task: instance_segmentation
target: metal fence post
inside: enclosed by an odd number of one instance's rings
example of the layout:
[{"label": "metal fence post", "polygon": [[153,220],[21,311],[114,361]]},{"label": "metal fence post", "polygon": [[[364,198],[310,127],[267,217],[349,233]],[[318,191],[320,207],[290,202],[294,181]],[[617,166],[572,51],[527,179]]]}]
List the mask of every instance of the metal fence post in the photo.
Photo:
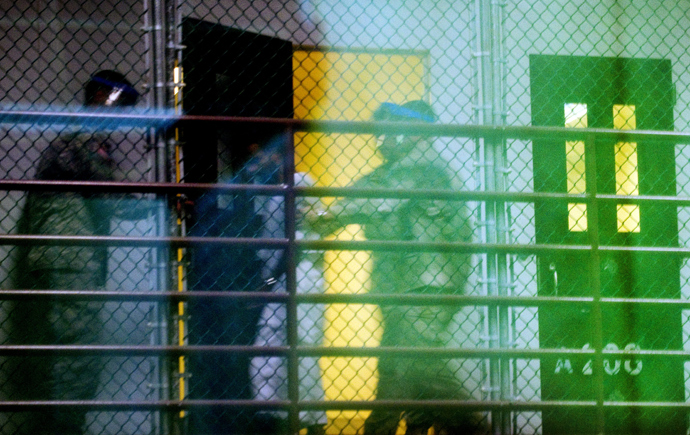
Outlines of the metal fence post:
[{"label": "metal fence post", "polygon": [[284,155],[284,178],[283,183],[287,186],[284,203],[285,223],[285,235],[288,240],[288,245],[282,254],[286,256],[286,287],[288,295],[288,300],[286,305],[287,319],[287,334],[288,356],[287,360],[288,374],[288,399],[290,403],[288,418],[288,425],[291,433],[298,433],[300,429],[299,408],[299,359],[296,348],[298,344],[298,324],[297,305],[295,297],[297,293],[296,264],[296,248],[295,250],[297,212],[296,207],[294,184],[295,161],[294,156],[294,132],[292,128],[287,128]]},{"label": "metal fence post", "polygon": [[605,429],[604,402],[604,368],[602,351],[603,347],[603,325],[601,301],[600,255],[599,248],[599,206],[596,196],[598,192],[597,186],[596,137],[591,133],[586,140],[586,175],[588,180],[595,180],[587,183],[587,194],[591,201],[588,206],[587,221],[591,249],[589,266],[593,300],[592,311],[593,346],[595,352],[593,360],[593,382],[596,405],[595,426],[597,433],[603,434]]},{"label": "metal fence post", "polygon": [[[166,0],[144,0],[144,33],[149,77],[147,103],[148,108],[161,110],[168,108],[167,87],[168,63],[166,45],[167,35],[166,18],[167,4]],[[149,181],[169,182],[168,148],[165,131],[158,128],[149,128],[148,141],[153,154],[152,171]],[[154,291],[168,291],[170,281],[169,270],[170,255],[168,247],[154,247],[150,251],[152,271],[151,284]],[[154,303],[152,315],[153,332],[152,345],[170,345],[172,338],[169,326],[172,322],[171,318],[172,312],[168,303]],[[158,357],[155,366],[153,384],[157,386],[157,400],[169,400],[172,394],[170,389],[171,377],[171,364],[166,357]],[[154,231],[156,236],[161,237],[169,236],[168,212],[164,195],[157,195],[158,205],[154,212]],[[171,433],[172,415],[158,415],[154,427],[158,434]]]},{"label": "metal fence post", "polygon": [[[477,120],[479,124],[498,126],[505,124],[504,103],[503,45],[501,28],[503,24],[503,5],[491,0],[477,0],[475,4],[475,26],[477,45],[475,54],[477,58]],[[504,137],[495,135],[479,141],[483,163],[483,191],[506,191],[506,149]],[[484,243],[507,243],[509,228],[506,205],[503,201],[486,202],[481,206],[484,229],[481,233]],[[485,255],[486,269],[487,296],[507,296],[510,287],[508,269],[508,256],[500,254]],[[489,348],[506,348],[510,343],[508,306],[488,306],[488,326]],[[490,400],[505,400],[511,397],[510,367],[509,361],[501,359],[491,359],[489,366]],[[492,414],[492,427],[495,434],[510,434],[510,413],[495,410]]]}]

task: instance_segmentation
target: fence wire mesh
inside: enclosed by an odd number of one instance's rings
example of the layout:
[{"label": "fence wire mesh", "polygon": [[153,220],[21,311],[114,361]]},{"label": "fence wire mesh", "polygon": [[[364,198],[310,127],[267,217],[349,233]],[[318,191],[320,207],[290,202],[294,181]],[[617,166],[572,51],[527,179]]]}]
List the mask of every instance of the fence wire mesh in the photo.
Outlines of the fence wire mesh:
[{"label": "fence wire mesh", "polygon": [[[0,432],[80,434],[469,433],[536,434],[595,433],[687,433],[689,317],[684,301],[690,299],[688,175],[690,152],[683,132],[689,129],[688,1],[373,1],[23,0],[0,2],[0,199],[0,352]],[[95,122],[94,112],[106,115],[108,123]],[[192,188],[167,189],[169,182]]]}]

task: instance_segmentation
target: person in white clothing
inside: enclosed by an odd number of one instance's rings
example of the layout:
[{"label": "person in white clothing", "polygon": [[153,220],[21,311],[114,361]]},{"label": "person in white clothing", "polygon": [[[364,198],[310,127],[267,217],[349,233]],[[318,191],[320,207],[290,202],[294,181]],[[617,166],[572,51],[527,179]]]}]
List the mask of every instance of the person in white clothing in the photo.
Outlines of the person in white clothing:
[{"label": "person in white clothing", "polygon": [[[258,400],[288,400],[287,359],[282,356],[259,356],[252,359],[250,369],[254,398]],[[287,346],[287,312],[285,303],[267,303],[263,309],[258,324],[258,331],[255,346]],[[296,293],[322,293],[324,289],[322,252],[310,251],[300,251],[296,263]],[[297,311],[299,345],[321,345],[323,338],[323,327],[324,307],[320,305],[298,304]],[[299,362],[299,400],[324,400],[324,391],[317,357],[300,357]],[[264,217],[264,237],[284,237],[284,197],[280,196],[264,197],[256,211]],[[258,253],[267,265],[267,272],[278,276],[265,276],[266,279],[274,278],[275,282],[272,286],[273,292],[286,292],[286,276],[279,263],[283,261],[282,252],[273,250],[263,250]],[[263,411],[256,417],[260,422],[255,429],[255,433],[269,433],[273,434],[288,433],[287,424],[287,411]],[[310,231],[299,223],[303,221],[298,215],[314,211],[318,206],[318,198],[297,198],[297,239],[318,239],[319,235]],[[323,434],[327,419],[324,411],[300,411],[300,425],[306,428],[309,435]],[[314,186],[313,180],[305,173],[295,173],[295,186]]]}]

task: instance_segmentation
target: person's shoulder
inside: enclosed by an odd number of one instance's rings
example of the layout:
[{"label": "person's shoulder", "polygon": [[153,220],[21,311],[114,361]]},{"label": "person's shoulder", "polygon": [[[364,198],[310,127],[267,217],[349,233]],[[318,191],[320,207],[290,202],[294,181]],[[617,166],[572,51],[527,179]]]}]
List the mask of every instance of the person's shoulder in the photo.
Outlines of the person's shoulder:
[{"label": "person's shoulder", "polygon": [[43,152],[37,168],[36,179],[47,179],[66,180],[79,178],[86,169],[92,154],[90,151],[95,145],[95,141],[94,134],[78,130],[70,129],[62,130],[49,144]]},{"label": "person's shoulder", "polygon": [[87,133],[76,130],[70,129],[59,132],[57,136],[49,143],[46,151],[49,153],[51,152],[59,154],[69,150],[82,147],[90,140]]},{"label": "person's shoulder", "polygon": [[441,185],[450,187],[450,183],[451,175],[447,167],[436,162],[417,162],[414,164],[403,164],[395,166],[392,171],[397,178],[404,178],[414,180],[416,185],[425,186]]},{"label": "person's shoulder", "polygon": [[385,181],[389,177],[390,169],[390,164],[385,163],[375,168],[373,171],[372,171],[360,176],[349,183],[348,187],[360,188],[364,188],[373,185],[378,185]]},{"label": "person's shoulder", "polygon": [[68,130],[60,133],[57,140],[71,147],[82,147],[86,146],[91,143],[97,142],[101,142],[105,139],[100,135],[98,133],[81,130]]}]

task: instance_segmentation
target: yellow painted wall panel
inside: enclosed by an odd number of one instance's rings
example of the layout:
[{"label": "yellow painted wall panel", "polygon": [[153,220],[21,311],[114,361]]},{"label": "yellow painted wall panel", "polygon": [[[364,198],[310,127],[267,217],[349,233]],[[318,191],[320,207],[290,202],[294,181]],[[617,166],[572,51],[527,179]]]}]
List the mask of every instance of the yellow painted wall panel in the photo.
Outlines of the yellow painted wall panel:
[{"label": "yellow painted wall panel", "polygon": [[[370,119],[374,110],[383,102],[403,103],[412,99],[422,99],[425,94],[425,55],[305,50],[296,50],[293,56],[295,117],[299,119],[365,121]],[[370,135],[301,133],[295,135],[296,169],[310,174],[319,186],[346,186],[356,179],[370,172],[383,162],[376,150],[376,138]],[[357,304],[334,304],[326,308],[325,345],[358,347],[379,345],[381,331],[381,317],[377,306]],[[322,358],[320,362],[327,400],[370,400],[374,398],[377,379],[376,358]],[[368,292],[371,261],[369,252],[335,251],[325,253],[325,270],[326,292],[336,294],[355,294]],[[328,412],[332,426],[329,431],[348,433],[361,432],[363,422],[369,412]],[[364,236],[361,226],[351,225],[331,237],[341,240],[363,240]]]}]

